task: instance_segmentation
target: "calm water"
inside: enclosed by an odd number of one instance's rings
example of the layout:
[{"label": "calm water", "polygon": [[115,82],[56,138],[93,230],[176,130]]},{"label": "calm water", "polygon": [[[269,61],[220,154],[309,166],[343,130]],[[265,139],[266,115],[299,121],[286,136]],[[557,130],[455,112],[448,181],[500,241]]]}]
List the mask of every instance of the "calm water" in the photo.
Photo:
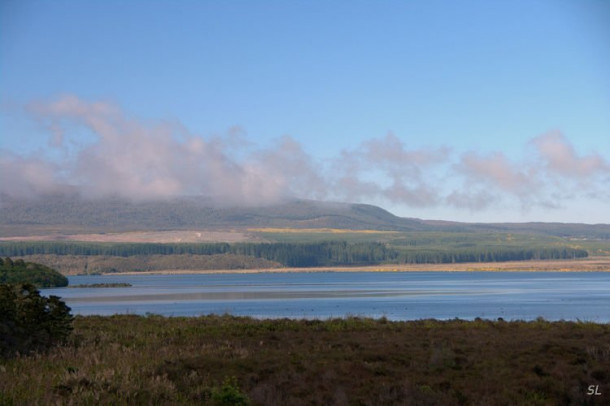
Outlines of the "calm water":
[{"label": "calm water", "polygon": [[540,317],[550,320],[578,320],[610,323],[610,273],[561,273],[547,272],[519,273],[505,272],[497,273],[475,272],[454,273],[436,272],[372,272],[330,273],[276,273],[242,274],[73,276],[69,278],[71,285],[98,283],[129,283],[134,286],[127,288],[67,288],[43,289],[42,294],[61,296],[76,314],[88,315],[131,314],[153,313],[169,316],[195,316],[212,313],[242,315],[264,318],[316,318],[343,317],[349,315],[405,320],[428,318],[447,319],[501,318],[530,320]]}]

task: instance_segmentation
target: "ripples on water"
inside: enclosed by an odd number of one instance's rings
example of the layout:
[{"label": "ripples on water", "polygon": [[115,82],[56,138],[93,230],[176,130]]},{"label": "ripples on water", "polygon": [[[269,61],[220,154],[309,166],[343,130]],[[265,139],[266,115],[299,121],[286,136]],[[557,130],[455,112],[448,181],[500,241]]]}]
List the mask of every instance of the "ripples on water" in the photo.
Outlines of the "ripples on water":
[{"label": "ripples on water", "polygon": [[384,317],[394,320],[404,320],[428,318],[451,319],[497,318],[530,320],[540,317],[550,320],[578,320],[610,323],[610,273],[514,272],[318,272],[298,273],[214,274],[182,275],[136,275],[74,276],[69,278],[71,285],[98,283],[130,283],[133,287],[121,288],[69,288],[43,289],[43,294],[61,296],[72,309],[74,314],[142,314],[151,313],[169,316],[195,316],[212,313],[242,315],[265,318],[320,318],[353,316]]}]

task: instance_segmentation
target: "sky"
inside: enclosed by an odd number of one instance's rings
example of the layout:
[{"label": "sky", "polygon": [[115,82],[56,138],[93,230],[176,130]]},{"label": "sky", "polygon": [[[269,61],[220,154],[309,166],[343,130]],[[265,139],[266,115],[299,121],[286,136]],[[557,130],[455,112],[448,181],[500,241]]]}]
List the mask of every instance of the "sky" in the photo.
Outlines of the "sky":
[{"label": "sky", "polygon": [[551,221],[556,222],[610,223],[610,2],[602,0],[424,1],[249,1],[132,1],[0,0],[0,191],[11,196],[33,198],[60,191],[76,191],[85,198],[120,196],[135,200],[164,199],[185,195],[201,195],[226,205],[263,205],[295,198],[376,204],[399,216],[460,221],[495,222]]}]

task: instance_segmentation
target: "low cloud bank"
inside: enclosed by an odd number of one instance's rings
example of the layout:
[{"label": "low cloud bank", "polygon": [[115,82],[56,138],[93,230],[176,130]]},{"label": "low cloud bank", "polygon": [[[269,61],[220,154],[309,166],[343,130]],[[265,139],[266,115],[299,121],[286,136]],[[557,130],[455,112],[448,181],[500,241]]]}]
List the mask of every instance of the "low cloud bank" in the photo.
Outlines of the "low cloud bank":
[{"label": "low cloud bank", "polygon": [[[0,180],[3,192],[15,197],[28,197],[73,189],[86,198],[118,196],[136,200],[163,199],[186,195],[202,195],[222,204],[251,205],[272,204],[288,198],[304,198],[355,201],[385,201],[395,205],[423,208],[444,206],[469,210],[481,210],[500,203],[525,209],[535,207],[556,207],[572,199],[582,197],[610,201],[610,161],[599,153],[579,154],[569,140],[557,131],[535,137],[524,147],[528,152],[522,160],[512,160],[500,151],[485,153],[478,151],[457,152],[448,146],[415,150],[393,134],[369,140],[342,152],[333,159],[321,161],[308,154],[300,143],[289,136],[280,137],[273,147],[262,149],[249,142],[239,128],[230,129],[225,135],[207,139],[192,133],[177,122],[148,122],[132,118],[112,103],[85,101],[73,95],[66,95],[49,102],[37,102],[27,105],[27,112],[49,131],[49,145],[62,159],[21,156],[9,151],[0,151]],[[90,136],[92,141],[84,143],[72,136],[84,132]]]}]

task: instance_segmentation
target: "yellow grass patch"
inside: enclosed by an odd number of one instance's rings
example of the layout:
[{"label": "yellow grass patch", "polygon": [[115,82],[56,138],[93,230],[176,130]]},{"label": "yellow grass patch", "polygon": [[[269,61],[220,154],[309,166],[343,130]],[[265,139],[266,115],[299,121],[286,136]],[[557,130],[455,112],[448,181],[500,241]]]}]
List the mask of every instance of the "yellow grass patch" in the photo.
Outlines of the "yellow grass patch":
[{"label": "yellow grass patch", "polygon": [[398,231],[367,230],[353,229],[320,228],[249,228],[246,230],[250,232],[273,233],[321,233],[344,234],[398,234]]}]

